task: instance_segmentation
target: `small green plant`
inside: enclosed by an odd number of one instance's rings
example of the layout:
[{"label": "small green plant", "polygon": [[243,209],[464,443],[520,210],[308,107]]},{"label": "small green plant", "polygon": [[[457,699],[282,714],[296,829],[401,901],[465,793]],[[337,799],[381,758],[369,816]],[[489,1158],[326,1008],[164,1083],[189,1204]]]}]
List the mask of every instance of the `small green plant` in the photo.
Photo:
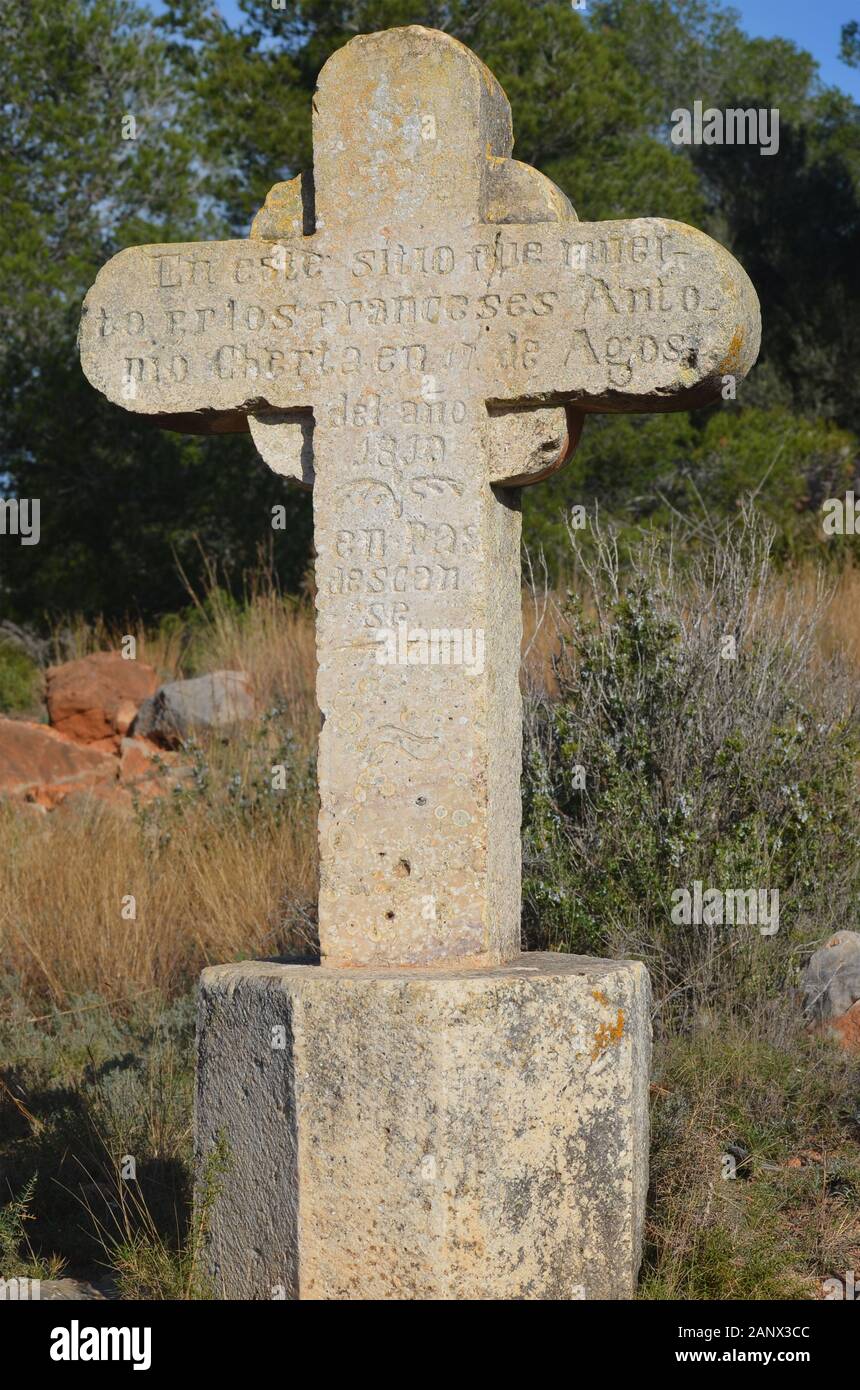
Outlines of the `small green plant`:
[{"label": "small green plant", "polygon": [[33,1219],[32,1206],[39,1176],[35,1173],[15,1196],[0,1208],[0,1279],[16,1278],[45,1279],[56,1277],[63,1267],[63,1261],[56,1258],[42,1259],[37,1257],[31,1247],[26,1226]]},{"label": "small green plant", "polygon": [[115,1175],[116,1200],[112,1205],[112,1229],[93,1215],[108,1263],[114,1273],[120,1298],[140,1300],[207,1300],[214,1296],[201,1261],[213,1206],[219,1194],[229,1162],[225,1141],[221,1139],[206,1160],[195,1191],[193,1208],[184,1238],[180,1240],[166,1236],[163,1228],[150,1209],[143,1194],[136,1184],[126,1181],[117,1164]]},{"label": "small green plant", "polygon": [[38,668],[27,654],[11,643],[0,641],[0,714],[30,712],[37,698],[39,688],[40,676]]}]

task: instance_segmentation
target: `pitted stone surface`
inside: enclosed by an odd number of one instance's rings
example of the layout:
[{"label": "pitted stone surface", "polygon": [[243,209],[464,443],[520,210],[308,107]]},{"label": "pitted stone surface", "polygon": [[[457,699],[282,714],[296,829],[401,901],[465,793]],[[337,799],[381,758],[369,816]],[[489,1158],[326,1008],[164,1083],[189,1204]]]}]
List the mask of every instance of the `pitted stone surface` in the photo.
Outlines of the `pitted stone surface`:
[{"label": "pitted stone surface", "polygon": [[532,952],[505,966],[476,970],[346,970],[252,962],[210,968],[201,979],[196,1145],[200,1166],[221,1139],[232,1159],[210,1217],[207,1267],[218,1297],[249,1299],[513,1299],[628,1298],[635,1291],[647,1179],[650,1030],[648,976],[641,964]]},{"label": "pitted stone surface", "polygon": [[[324,718],[320,749],[320,942],[327,963],[348,965],[495,962],[519,951],[521,713],[517,674],[520,633],[520,517],[515,487],[537,481],[564,461],[587,412],[683,409],[717,399],[725,374],[743,377],[759,350],[758,304],[749,279],[727,251],[693,228],[657,218],[581,224],[563,194],[538,172],[512,159],[511,109],[495,78],[473,54],[448,36],[415,26],[354,39],[327,61],[314,100],[314,173],[274,187],[248,241],[140,247],[121,252],[102,270],[85,303],[79,343],[86,375],[111,400],[179,429],[247,429],[275,471],[313,488],[318,596],[318,699]],[[451,634],[455,660],[424,665],[421,635]],[[379,633],[395,633],[394,659],[381,666]]]}]

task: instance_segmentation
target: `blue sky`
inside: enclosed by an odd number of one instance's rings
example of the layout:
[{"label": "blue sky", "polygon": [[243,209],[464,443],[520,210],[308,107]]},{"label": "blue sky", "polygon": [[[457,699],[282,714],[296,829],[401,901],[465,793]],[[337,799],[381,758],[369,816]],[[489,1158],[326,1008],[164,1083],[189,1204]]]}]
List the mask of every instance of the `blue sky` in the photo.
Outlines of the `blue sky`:
[{"label": "blue sky", "polygon": [[860,20],[860,3],[856,0],[740,0],[734,6],[743,16],[742,27],[750,34],[767,38],[779,36],[791,39],[799,46],[813,53],[820,65],[821,77],[828,83],[842,87],[860,101],[860,70],[847,67],[838,59],[841,25],[853,19]]},{"label": "blue sky", "polygon": [[[750,34],[767,38],[777,36],[788,38],[812,53],[820,63],[821,75],[826,82],[840,86],[860,101],[860,69],[851,69],[838,60],[841,24],[853,19],[860,19],[860,0],[738,0],[733,6],[742,16],[742,27]],[[217,0],[217,6],[226,18],[237,19],[239,12],[235,0]],[[154,8],[159,9],[158,0],[154,0]]]}]

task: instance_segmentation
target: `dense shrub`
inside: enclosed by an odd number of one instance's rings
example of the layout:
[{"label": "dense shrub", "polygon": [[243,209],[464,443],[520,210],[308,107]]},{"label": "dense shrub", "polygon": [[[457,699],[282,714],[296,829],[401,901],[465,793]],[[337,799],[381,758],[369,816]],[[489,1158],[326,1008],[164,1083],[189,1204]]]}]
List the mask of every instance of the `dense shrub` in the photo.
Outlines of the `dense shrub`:
[{"label": "dense shrub", "polygon": [[[835,927],[851,926],[860,865],[856,763],[860,746],[848,680],[815,644],[826,598],[822,589],[810,602],[792,601],[771,579],[770,535],[750,509],[681,569],[670,547],[653,538],[642,545],[626,583],[613,539],[597,532],[592,538],[593,562],[578,557],[588,576],[590,597],[569,601],[562,620],[557,699],[532,694],[527,728],[524,791],[525,929],[530,946],[635,956],[645,959],[667,1011],[683,1017],[713,1003],[742,1012],[758,1007],[793,983],[808,946]],[[779,930],[767,937],[755,926],[675,924],[676,893],[698,881],[705,890],[779,890]],[[731,638],[737,655],[726,656]]]}]

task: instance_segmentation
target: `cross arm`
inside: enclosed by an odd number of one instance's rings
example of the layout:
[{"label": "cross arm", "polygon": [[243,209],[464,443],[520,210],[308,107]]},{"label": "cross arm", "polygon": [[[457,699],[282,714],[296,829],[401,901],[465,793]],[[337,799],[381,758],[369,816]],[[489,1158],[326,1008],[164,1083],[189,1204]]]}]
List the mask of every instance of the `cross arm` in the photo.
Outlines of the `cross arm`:
[{"label": "cross arm", "polygon": [[[502,369],[488,393],[489,407],[511,401],[566,404],[584,413],[690,410],[718,399],[727,374],[742,380],[756,360],[760,344],[760,314],[757,296],[746,272],[727,250],[699,230],[667,219],[645,218],[593,223],[562,224],[556,229],[540,228],[540,263],[494,272],[492,308],[521,311],[531,292],[535,317],[521,316],[518,324],[531,347],[501,355]],[[516,283],[526,297],[503,294]],[[503,263],[505,241],[497,249],[496,261]],[[546,293],[547,269],[552,270],[552,288]]]},{"label": "cross arm", "polygon": [[[312,382],[315,346],[325,375],[326,345],[317,332],[337,302],[318,298],[327,292],[313,285],[326,258],[313,252],[301,236],[300,179],[277,186],[255,223],[250,241],[151,245],[124,250],[104,266],[84,302],[78,342],[85,373],[93,386],[123,408],[152,417],[162,427],[190,433],[250,432],[260,454],[273,470],[307,488],[313,484],[313,417],[307,403],[320,391]],[[511,460],[517,460],[518,482],[537,481],[561,466],[575,446],[581,430],[581,417],[560,407],[529,409],[515,407],[497,410],[489,421],[492,482],[508,478]],[[348,348],[341,360],[341,377],[347,378],[360,350]],[[358,317],[359,301],[347,290],[346,317]],[[263,240],[261,232],[280,230],[281,240]],[[386,367],[388,348],[377,362]]]},{"label": "cross arm", "polygon": [[[216,433],[248,430],[247,417],[259,397],[266,401],[268,384],[284,372],[283,346],[291,338],[297,281],[319,273],[320,258],[304,245],[239,240],[226,242],[156,244],[124,249],[104,265],[84,301],[78,339],[82,367],[91,384],[113,402],[130,411],[155,417],[157,424],[185,432]],[[300,387],[301,372],[297,370],[295,390],[286,393],[291,403],[307,407],[309,394]]]},{"label": "cross arm", "polygon": [[[494,436],[492,481],[514,485],[536,480],[564,460],[583,413],[685,410],[717,400],[727,374],[741,380],[756,359],[760,336],[759,304],[749,278],[730,253],[700,231],[676,222],[651,218],[591,223],[567,222],[392,230],[360,225],[344,234],[144,246],[123,251],[104,267],[86,298],[80,332],[81,359],[88,379],[112,401],[170,428],[206,432],[250,429],[264,457],[283,474],[312,482],[309,431],[313,412],[331,408],[359,377],[384,391],[417,389],[432,406],[433,396],[454,391],[485,402]],[[539,439],[527,410],[543,412]],[[279,431],[275,458],[272,419],[294,428]]]}]

